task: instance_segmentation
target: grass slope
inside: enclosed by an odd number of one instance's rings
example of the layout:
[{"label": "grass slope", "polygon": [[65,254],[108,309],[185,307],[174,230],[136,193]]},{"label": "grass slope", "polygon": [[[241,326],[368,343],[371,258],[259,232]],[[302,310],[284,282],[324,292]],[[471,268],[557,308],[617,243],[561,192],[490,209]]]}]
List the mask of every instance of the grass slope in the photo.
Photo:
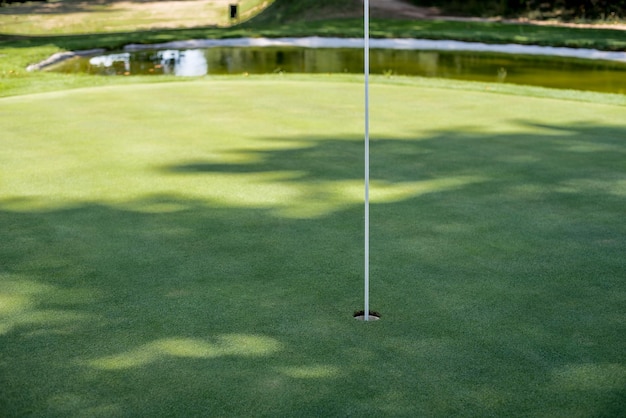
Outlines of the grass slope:
[{"label": "grass slope", "polygon": [[277,24],[291,21],[306,20],[308,21],[340,16],[345,14],[353,17],[363,12],[363,2],[358,0],[275,0],[263,12],[254,17],[255,23]]},{"label": "grass slope", "polygon": [[[208,2],[199,0],[192,2],[167,2],[166,9],[174,3],[185,11],[168,17],[169,27],[164,29],[162,20],[163,2],[142,2],[131,6],[132,13],[124,8],[127,3],[111,2],[97,3],[63,1],[45,5],[56,9],[42,14],[40,2],[0,8],[0,97],[99,85],[171,81],[167,78],[134,79],[90,77],[24,71],[28,65],[38,63],[58,52],[99,48],[115,50],[131,43],[149,44],[188,39],[247,37],[322,36],[361,37],[363,33],[362,21],[358,19],[319,19],[352,8],[350,0],[338,3],[329,1],[277,1],[254,18],[228,28],[216,26],[223,24],[220,10],[226,11],[226,2]],[[392,20],[372,19],[370,31],[372,37],[404,37],[438,39],[451,39],[492,43],[513,43],[592,48],[607,50],[626,50],[626,31],[603,29],[584,29],[505,24],[493,22],[468,22],[429,20]],[[240,5],[244,17],[252,16],[269,3],[258,0],[241,0]],[[206,12],[198,16],[193,7],[199,1]],[[302,20],[303,16],[314,17],[318,20]]]},{"label": "grass slope", "polygon": [[626,229],[622,214],[626,185],[624,107],[403,84],[377,83],[372,86],[372,307],[383,314],[382,320],[364,325],[350,317],[362,305],[362,85],[313,76],[307,80],[256,78],[108,87],[0,99],[0,191],[0,403],[4,416],[621,416],[626,410],[626,333],[624,317]]},{"label": "grass slope", "polygon": [[[0,97],[80,87],[143,82],[159,82],[172,80],[165,77],[134,78],[112,77],[108,78],[79,75],[65,75],[41,72],[25,72],[27,65],[38,63],[56,53],[69,50],[83,50],[95,48],[118,49],[130,43],[155,43],[186,39],[242,37],[319,36],[339,36],[362,37],[362,22],[350,19],[309,22],[298,22],[282,25],[271,25],[252,22],[231,28],[197,28],[170,30],[137,31],[126,33],[95,33],[90,35],[72,36],[0,36]],[[497,23],[428,21],[397,21],[377,20],[371,22],[371,34],[375,37],[406,37],[476,41],[491,43],[514,43],[596,48],[610,50],[626,50],[626,31],[594,29],[583,29],[506,25]]]},{"label": "grass slope", "polygon": [[[113,0],[86,1],[58,0],[53,2],[30,2],[23,4],[6,5],[0,8],[0,33],[30,35],[57,35],[122,32],[140,30],[218,26],[232,26],[229,14],[229,6],[233,0],[205,0],[121,2]],[[240,0],[233,3],[238,4],[239,21],[245,20],[267,7],[269,0]]]}]

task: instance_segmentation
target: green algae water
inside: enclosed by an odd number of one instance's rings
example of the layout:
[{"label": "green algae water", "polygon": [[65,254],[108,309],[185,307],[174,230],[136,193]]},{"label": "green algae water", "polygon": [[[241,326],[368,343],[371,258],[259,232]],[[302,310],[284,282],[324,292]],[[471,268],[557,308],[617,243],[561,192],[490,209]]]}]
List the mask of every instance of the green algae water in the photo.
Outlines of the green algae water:
[{"label": "green algae water", "polygon": [[[476,81],[510,83],[555,88],[626,94],[626,63],[604,60],[573,58],[554,56],[461,51],[440,51],[381,49],[371,49],[370,54],[370,70],[371,74],[432,77]],[[298,73],[363,73],[363,50],[356,48],[310,48],[283,46],[272,47],[214,47],[202,49],[174,49],[127,51],[96,56],[79,57],[62,62],[48,69],[52,71],[68,73],[84,73],[103,76],[121,76],[170,74],[180,76],[191,76],[239,74]]]}]

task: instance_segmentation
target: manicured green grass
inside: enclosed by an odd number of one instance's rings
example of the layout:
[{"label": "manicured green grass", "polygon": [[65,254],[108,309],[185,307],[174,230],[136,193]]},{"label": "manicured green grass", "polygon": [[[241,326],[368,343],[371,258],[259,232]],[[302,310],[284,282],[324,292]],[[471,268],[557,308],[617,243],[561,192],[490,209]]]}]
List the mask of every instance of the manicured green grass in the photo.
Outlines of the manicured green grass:
[{"label": "manicured green grass", "polygon": [[622,416],[626,410],[626,323],[624,319],[626,228],[623,218],[626,189],[624,106],[496,93],[487,85],[436,81],[375,79],[372,91],[371,307],[381,312],[382,320],[365,324],[350,318],[353,311],[362,308],[363,242],[362,86],[356,77],[280,77],[276,76],[105,87],[0,99],[0,386],[0,411],[9,416]]}]

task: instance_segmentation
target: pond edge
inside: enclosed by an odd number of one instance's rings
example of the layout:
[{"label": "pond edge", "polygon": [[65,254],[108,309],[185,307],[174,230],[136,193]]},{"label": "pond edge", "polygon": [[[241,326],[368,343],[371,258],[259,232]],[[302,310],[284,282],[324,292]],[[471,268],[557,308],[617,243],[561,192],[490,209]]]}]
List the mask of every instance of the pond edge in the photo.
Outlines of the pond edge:
[{"label": "pond edge", "polygon": [[[403,38],[385,39],[369,39],[370,49],[422,50],[443,51],[489,52],[511,54],[554,56],[595,60],[605,60],[626,63],[626,51],[605,51],[583,48],[552,47],[548,46],[512,44],[487,44],[483,43],[446,40],[410,39]],[[212,39],[176,41],[154,44],[128,44],[122,50],[129,51],[171,49],[200,49],[216,47],[264,47],[287,46],[310,48],[364,48],[364,42],[362,38],[306,37],[302,38],[246,38]],[[61,52],[54,54],[45,60],[27,67],[26,71],[36,71],[78,56],[98,55],[108,52],[104,49],[92,49],[90,50]]]}]

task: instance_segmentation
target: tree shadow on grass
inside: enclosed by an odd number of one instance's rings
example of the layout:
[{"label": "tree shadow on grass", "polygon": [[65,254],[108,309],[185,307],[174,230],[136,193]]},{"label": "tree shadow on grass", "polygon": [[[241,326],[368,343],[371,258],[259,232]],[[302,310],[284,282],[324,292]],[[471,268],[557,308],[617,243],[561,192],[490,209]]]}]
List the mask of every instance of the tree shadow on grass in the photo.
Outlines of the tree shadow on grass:
[{"label": "tree shadow on grass", "polygon": [[[29,201],[0,201],[0,383],[0,408],[6,416],[130,415],[153,416],[397,416],[619,415],[624,411],[626,374],[623,309],[626,233],[623,212],[626,184],[624,128],[582,125],[566,127],[536,125],[537,135],[436,132],[429,138],[379,140],[372,143],[372,178],[380,194],[372,196],[372,305],[384,319],[368,325],[353,320],[350,314],[361,306],[362,250],[362,206],[349,200],[312,216],[284,216],[269,205],[225,204],[158,194],[121,206],[98,201],[47,209],[29,209]],[[155,175],[206,176],[208,189],[215,174],[290,173],[272,182],[329,187],[343,182],[360,189],[362,150],[361,141],[292,137],[293,147],[251,151],[248,163],[227,164],[198,160],[158,168]],[[384,190],[396,188],[404,191],[389,195]]]}]

